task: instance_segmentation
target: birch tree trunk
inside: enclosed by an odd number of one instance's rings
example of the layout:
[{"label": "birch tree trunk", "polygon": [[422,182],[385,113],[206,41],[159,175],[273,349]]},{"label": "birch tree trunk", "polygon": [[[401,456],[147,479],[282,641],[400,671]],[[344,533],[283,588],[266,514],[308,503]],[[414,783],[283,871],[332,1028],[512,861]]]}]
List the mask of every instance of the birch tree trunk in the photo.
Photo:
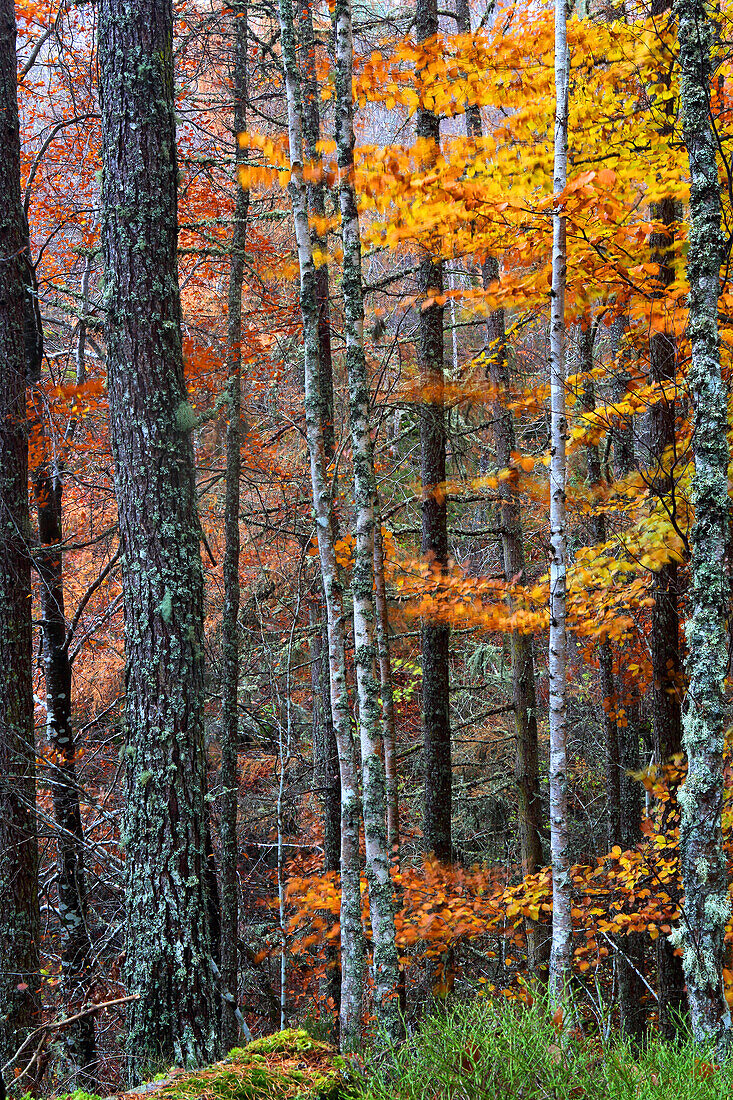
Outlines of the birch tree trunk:
[{"label": "birch tree trunk", "polygon": [[[316,647],[320,655],[316,670],[319,674],[318,702],[313,711],[320,725],[314,732],[314,763],[317,767],[322,788],[324,865],[325,872],[338,871],[340,864],[340,806],[341,800],[338,749],[331,710],[327,656],[328,638],[325,610],[325,596],[322,591],[320,603],[321,636]],[[316,294],[318,314],[318,341],[319,401],[326,467],[331,463],[335,452],[334,404],[328,264],[321,261],[315,272]],[[306,155],[313,164],[320,164],[318,147],[321,129],[312,0],[298,0],[298,25],[303,108],[303,135]],[[329,942],[326,946],[325,990],[338,1012],[340,1001],[340,971],[337,948]],[[326,217],[326,185],[322,178],[310,179],[307,190],[309,211],[319,222]],[[312,247],[325,257],[328,243],[317,224],[311,231]],[[338,537],[337,513],[332,508],[332,523],[334,538]]]},{"label": "birch tree trunk", "polygon": [[213,937],[207,841],[206,762],[203,721],[203,577],[191,432],[197,419],[187,402],[182,360],[177,259],[177,164],[175,134],[172,0],[101,0],[99,16],[99,62],[102,127],[106,327],[110,424],[123,561],[126,661],[127,800],[124,833],[127,884],[126,975],[129,992],[141,994],[128,1008],[128,1073],[132,1080],[154,1065],[210,1063],[218,1054],[219,1019],[213,989],[211,959],[217,945]]},{"label": "birch tree trunk", "polygon": [[405,1034],[399,1008],[399,962],[395,939],[393,894],[386,826],[386,789],[380,725],[379,684],[376,674],[376,607],[374,593],[375,530],[379,516],[372,441],[370,431],[370,398],[363,334],[364,317],[360,233],[354,177],[353,56],[351,0],[336,0],[334,15],[336,72],[336,129],[343,255],[343,284],[346,355],[356,514],[356,534],[352,584],[355,656],[362,769],[362,798],[373,951],[374,994],[377,1023],[391,1043],[398,1043]]},{"label": "birch tree trunk", "polygon": [[32,637],[28,494],[28,447],[26,417],[26,371],[24,325],[24,287],[22,269],[25,242],[20,185],[20,152],[16,73],[16,32],[15,7],[12,0],[0,0],[0,192],[3,198],[0,210],[0,505],[0,1066],[12,1055],[30,1030],[40,1022],[38,855],[34,809],[36,800],[34,727],[31,656]]},{"label": "birch tree trunk", "polygon": [[715,134],[709,114],[712,55],[717,33],[704,0],[676,0],[680,57],[680,85],[683,131],[690,167],[690,229],[687,268],[690,287],[688,332],[692,351],[688,382],[694,408],[693,439],[695,466],[692,489],[695,518],[692,534],[690,615],[686,624],[688,689],[683,718],[683,741],[688,760],[687,778],[677,797],[681,808],[680,859],[685,897],[683,919],[675,935],[683,948],[683,961],[693,1032],[698,1041],[715,1042],[720,1060],[727,1056],[730,1044],[731,1018],[723,990],[724,930],[730,911],[726,860],[722,845],[723,757],[726,718],[724,682],[727,670],[727,587],[725,557],[729,518],[727,470],[729,460],[726,389],[721,374],[718,317],[720,266],[724,256]]},{"label": "birch tree trunk", "polygon": [[308,217],[308,201],[303,169],[302,104],[294,34],[292,0],[279,0],[279,16],[287,105],[289,146],[291,169],[290,191],[300,274],[300,294],[305,356],[305,413],[314,511],[327,614],[331,710],[338,747],[341,784],[341,968],[340,1042],[342,1049],[351,1050],[359,1046],[363,983],[363,960],[364,950],[361,917],[359,836],[360,810],[353,737],[351,730],[346,680],[343,594],[335,555],[330,488],[326,473],[320,391],[319,360],[318,306],[312,245]]},{"label": "birch tree trunk", "polygon": [[[562,212],[556,207],[553,216],[553,235],[550,332],[551,433],[550,452],[550,623],[549,640],[550,820],[553,897],[552,940],[550,962],[550,995],[555,1004],[563,1001],[570,977],[572,947],[571,882],[569,872],[566,725],[566,537],[565,496],[567,428],[565,390],[566,373],[565,348],[566,224]],[[556,96],[553,191],[556,198],[564,190],[567,180],[568,104],[568,54],[566,0],[555,0],[555,82]]]},{"label": "birch tree trunk", "polygon": [[[424,834],[426,852],[448,863],[452,857],[452,776],[449,707],[449,651],[450,631],[448,626],[425,618],[421,628],[422,660],[422,715],[425,777]],[[444,371],[443,306],[435,302],[419,312],[418,360],[425,394],[420,411],[421,483],[421,553],[437,570],[445,570],[448,558],[447,505],[443,489],[446,476],[446,428],[443,395]],[[421,262],[418,280],[420,298],[433,298],[443,293],[443,266],[440,257],[427,254]],[[426,141],[426,169],[440,147],[440,118],[432,111],[420,105],[417,112],[417,138]],[[416,0],[415,17],[416,37],[419,43],[431,39],[438,31],[437,0]]]},{"label": "birch tree trunk", "polygon": [[[224,602],[222,629],[222,651],[224,669],[220,780],[222,793],[220,830],[221,834],[221,919],[220,946],[222,1001],[221,1031],[223,1049],[227,1050],[236,1044],[240,1029],[236,1016],[238,980],[239,907],[237,822],[238,816],[238,787],[237,750],[239,742],[239,663],[238,622],[240,602],[239,562],[240,554],[239,514],[241,457],[242,295],[250,192],[241,186],[237,178],[231,245],[227,319],[228,423],[226,451],[225,514],[225,546],[223,566]],[[246,1],[234,5],[233,122],[236,164],[243,163],[243,154],[236,136],[246,129],[247,82],[248,10]]]}]

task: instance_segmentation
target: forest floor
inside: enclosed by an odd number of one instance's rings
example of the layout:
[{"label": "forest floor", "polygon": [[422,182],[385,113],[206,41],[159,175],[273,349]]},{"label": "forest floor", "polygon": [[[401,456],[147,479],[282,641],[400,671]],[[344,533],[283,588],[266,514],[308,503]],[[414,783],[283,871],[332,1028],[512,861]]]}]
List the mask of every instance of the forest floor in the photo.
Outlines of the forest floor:
[{"label": "forest floor", "polygon": [[[196,1071],[177,1070],[148,1087],[119,1095],[115,1100],[139,1100],[141,1092],[155,1094],[155,1100],[729,1100],[733,1095],[733,1066],[718,1067],[706,1051],[685,1039],[670,1045],[653,1036],[640,1048],[610,1037],[603,1041],[598,1030],[565,1029],[542,1007],[477,999],[427,1018],[397,1053],[387,1054],[377,1046],[358,1057],[344,1059],[329,1044],[316,1040],[303,1030],[291,1029],[255,1040],[212,1066]],[[98,1100],[78,1092],[66,1100]]]}]

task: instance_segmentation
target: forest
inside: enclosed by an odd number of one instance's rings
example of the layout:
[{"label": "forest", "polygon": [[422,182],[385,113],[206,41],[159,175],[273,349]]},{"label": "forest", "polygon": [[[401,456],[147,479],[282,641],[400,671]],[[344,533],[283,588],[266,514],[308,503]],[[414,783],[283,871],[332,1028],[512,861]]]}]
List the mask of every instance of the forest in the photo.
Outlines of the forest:
[{"label": "forest", "polygon": [[733,1088],[733,586],[733,400],[733,8],[720,0],[327,0],[0,0],[0,1097],[93,1099],[144,1090],[168,1100],[570,1100],[723,1099]]}]

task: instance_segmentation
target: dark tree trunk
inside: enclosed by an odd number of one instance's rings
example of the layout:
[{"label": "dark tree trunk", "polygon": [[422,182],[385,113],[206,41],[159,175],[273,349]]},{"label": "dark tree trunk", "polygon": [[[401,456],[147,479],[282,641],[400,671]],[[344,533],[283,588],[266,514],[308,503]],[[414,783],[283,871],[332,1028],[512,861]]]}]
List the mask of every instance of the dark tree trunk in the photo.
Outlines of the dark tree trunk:
[{"label": "dark tree trunk", "polygon": [[[655,762],[660,766],[682,751],[681,668],[679,600],[677,562],[668,562],[654,576],[654,600],[650,640],[653,672],[652,725]],[[671,397],[666,397],[650,407],[651,490],[663,509],[674,515],[674,479],[668,466],[675,442],[675,400]],[[659,1002],[659,1027],[665,1038],[673,1039],[678,1032],[679,1018],[685,1007],[683,965],[665,936],[656,941]],[[650,237],[651,261],[658,265],[658,298],[664,297],[675,276],[670,254],[676,217],[675,200],[669,197],[651,205],[650,217],[662,227]],[[651,382],[674,385],[676,373],[676,345],[672,335],[663,329],[652,333],[649,344]],[[669,141],[674,121],[670,114],[674,106],[669,100],[660,138]],[[670,0],[652,0],[652,15],[660,16],[671,8]],[[659,80],[669,88],[672,76],[671,63],[667,71],[659,74]],[[668,813],[674,806],[673,799],[664,808]]]},{"label": "dark tree trunk", "polygon": [[[341,795],[338,749],[331,708],[328,662],[322,659],[319,663],[321,689],[319,703],[315,710],[320,720],[317,742],[319,747],[318,768],[323,791],[324,871],[337,871],[340,865]],[[318,349],[319,403],[325,461],[330,464],[335,452],[334,399],[331,339],[329,266],[323,261],[315,270],[315,288],[318,316]],[[302,93],[304,151],[313,164],[320,162],[317,144],[321,137],[320,98],[316,66],[316,49],[311,0],[299,0],[297,7]],[[326,996],[333,1000],[335,1035],[337,1040],[341,990],[341,973],[338,951],[330,942],[326,947]],[[326,187],[323,179],[315,179],[308,186],[309,213],[319,219],[326,218]],[[324,593],[320,613],[321,624],[320,654],[328,654],[328,642]],[[315,227],[312,231],[312,247],[326,257],[327,241]],[[335,538],[337,534],[337,516],[335,506],[331,514]]]},{"label": "dark tree trunk", "polygon": [[[241,440],[242,299],[249,199],[249,191],[241,187],[237,178],[232,234],[228,297],[227,355],[229,419],[226,444],[225,547],[223,567],[224,601],[222,628],[222,651],[224,670],[220,779],[222,792],[221,815],[221,885],[220,889],[221,915],[220,946],[222,998],[221,1036],[223,1049],[227,1050],[236,1044],[240,1030],[236,1016],[238,980],[239,903],[237,822],[238,816],[238,785],[237,752],[239,741],[238,689],[239,672],[238,622],[240,602],[239,562],[240,554],[239,509],[240,496]],[[234,6],[233,121],[236,164],[244,161],[236,135],[246,130],[248,14],[246,1]]]},{"label": "dark tree trunk", "polygon": [[186,400],[182,361],[177,263],[177,194],[171,0],[100,0],[99,59],[103,139],[103,239],[105,258],[110,421],[122,551],[126,634],[127,800],[124,836],[127,880],[126,975],[129,990],[141,996],[130,1005],[128,1019],[129,1076],[134,1079],[154,1065],[208,1063],[219,1053],[218,1020],[211,975],[212,936],[206,841],[206,765],[203,724],[203,581],[191,435],[196,418]]},{"label": "dark tree trunk", "polygon": [[[448,863],[452,856],[451,812],[452,800],[451,742],[449,712],[449,649],[450,631],[448,626],[425,618],[421,630],[422,656],[422,721],[424,748],[425,794],[423,835],[425,850]],[[420,412],[421,484],[421,553],[436,570],[446,569],[448,556],[447,507],[444,489],[446,474],[446,426],[443,396],[444,373],[443,306],[434,302],[419,313],[418,361],[425,394]],[[421,300],[441,295],[443,290],[443,269],[441,260],[427,253],[421,262],[418,280],[418,292]],[[438,34],[437,0],[416,0],[415,30],[418,43],[427,40]],[[420,106],[417,112],[417,136],[429,142],[429,156],[437,155],[440,143],[440,118],[430,110]]]},{"label": "dark tree trunk", "polygon": [[690,168],[690,225],[687,271],[690,289],[688,329],[691,351],[688,381],[694,411],[693,438],[695,469],[691,488],[695,519],[692,534],[690,610],[686,625],[688,690],[683,723],[688,776],[677,797],[681,808],[680,859],[685,900],[683,918],[675,937],[683,950],[683,962],[693,1033],[698,1042],[715,1043],[718,1061],[726,1059],[730,1053],[731,1015],[724,994],[725,927],[730,915],[727,862],[723,846],[724,751],[728,712],[725,684],[728,663],[727,634],[728,589],[725,560],[730,518],[727,472],[729,464],[727,390],[721,369],[718,321],[721,264],[726,260],[718,166],[718,135],[710,117],[711,84],[718,65],[718,27],[703,0],[676,0],[674,7],[678,20],[680,86],[683,132]]},{"label": "dark tree trunk", "polygon": [[31,659],[32,636],[28,496],[28,451],[25,408],[26,364],[25,358],[23,256],[26,246],[20,195],[20,155],[16,73],[16,28],[14,3],[0,0],[0,193],[3,197],[0,215],[0,507],[0,1066],[17,1049],[28,1030],[40,1023],[39,957],[38,953],[40,926],[37,885],[38,856],[35,819],[35,751]]},{"label": "dark tree trunk", "polygon": [[[651,638],[653,674],[653,726],[655,758],[658,764],[664,764],[672,755],[682,752],[681,706],[679,692],[681,662],[680,657],[677,562],[668,562],[655,575]],[[665,509],[674,514],[674,483],[669,467],[669,452],[675,444],[675,403],[672,397],[666,397],[650,407],[651,489]],[[674,272],[670,258],[675,218],[675,203],[673,199],[667,199],[651,205],[651,218],[662,225],[662,229],[651,237],[652,262],[658,265],[659,293],[662,297],[674,279]],[[667,331],[655,331],[649,340],[651,382],[674,385],[676,372],[676,348],[674,339]]]},{"label": "dark tree trunk", "polygon": [[[64,1000],[74,1009],[89,996],[91,947],[88,931],[84,858],[84,838],[75,761],[76,746],[71,717],[72,670],[65,616],[62,542],[62,471],[56,466],[43,465],[35,471],[34,486],[40,545],[36,566],[39,575],[48,740],[53,756],[51,788],[56,835],[58,876],[57,882],[61,948],[61,975]],[[81,1071],[80,1085],[88,1086],[97,1076],[94,1016],[88,1015],[62,1033],[61,1038],[69,1061]]]}]

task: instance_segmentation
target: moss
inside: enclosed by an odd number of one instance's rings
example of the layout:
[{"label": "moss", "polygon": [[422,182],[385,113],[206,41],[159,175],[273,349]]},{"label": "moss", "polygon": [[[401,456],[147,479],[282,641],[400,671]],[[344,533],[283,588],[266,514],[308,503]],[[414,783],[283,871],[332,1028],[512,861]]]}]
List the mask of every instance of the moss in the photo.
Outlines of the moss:
[{"label": "moss", "polygon": [[315,1040],[302,1029],[289,1029],[256,1040],[244,1047],[231,1049],[228,1059],[200,1071],[178,1073],[162,1087],[159,1100],[345,1100],[350,1094],[345,1074],[346,1064],[329,1044]]}]

